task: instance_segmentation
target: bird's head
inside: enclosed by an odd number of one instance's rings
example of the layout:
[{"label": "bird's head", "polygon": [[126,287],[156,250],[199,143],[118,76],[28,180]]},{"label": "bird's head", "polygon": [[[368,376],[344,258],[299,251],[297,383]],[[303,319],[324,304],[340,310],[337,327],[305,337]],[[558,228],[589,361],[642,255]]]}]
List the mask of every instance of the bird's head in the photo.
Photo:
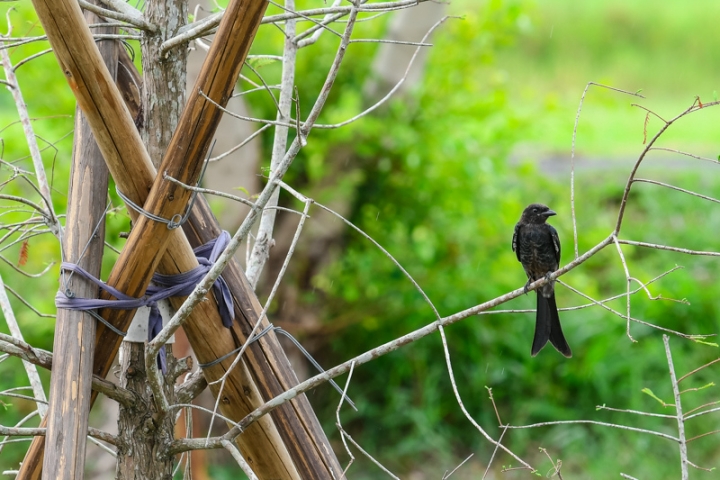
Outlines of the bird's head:
[{"label": "bird's head", "polygon": [[548,217],[556,215],[556,212],[555,212],[545,205],[541,204],[531,204],[523,211],[521,220],[525,223],[536,224],[541,224],[545,223]]}]

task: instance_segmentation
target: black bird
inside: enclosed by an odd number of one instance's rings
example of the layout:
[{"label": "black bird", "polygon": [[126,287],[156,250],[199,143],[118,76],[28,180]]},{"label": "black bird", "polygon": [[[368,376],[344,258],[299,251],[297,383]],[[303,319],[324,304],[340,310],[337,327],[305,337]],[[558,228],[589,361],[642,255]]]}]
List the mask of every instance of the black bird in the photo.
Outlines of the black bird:
[{"label": "black bird", "polygon": [[[550,225],[546,223],[547,218],[557,214],[552,210],[543,204],[531,204],[523,211],[520,221],[516,224],[512,241],[512,248],[523,267],[528,278],[525,288],[527,294],[529,284],[544,277],[558,269],[561,252],[560,241],[556,230]],[[536,327],[531,352],[532,356],[536,356],[548,341],[563,355],[568,358],[572,356],[571,350],[564,337],[561,327],[554,294],[554,280],[537,289],[537,300]]]}]

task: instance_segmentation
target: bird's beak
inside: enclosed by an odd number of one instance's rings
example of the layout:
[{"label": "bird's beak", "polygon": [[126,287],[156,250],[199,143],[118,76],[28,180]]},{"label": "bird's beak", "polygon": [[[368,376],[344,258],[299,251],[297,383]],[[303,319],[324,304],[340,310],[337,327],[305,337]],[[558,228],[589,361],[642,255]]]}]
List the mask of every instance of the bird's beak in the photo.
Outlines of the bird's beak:
[{"label": "bird's beak", "polygon": [[558,214],[556,212],[552,210],[545,211],[547,212],[542,213],[543,216],[548,217],[553,216]]}]

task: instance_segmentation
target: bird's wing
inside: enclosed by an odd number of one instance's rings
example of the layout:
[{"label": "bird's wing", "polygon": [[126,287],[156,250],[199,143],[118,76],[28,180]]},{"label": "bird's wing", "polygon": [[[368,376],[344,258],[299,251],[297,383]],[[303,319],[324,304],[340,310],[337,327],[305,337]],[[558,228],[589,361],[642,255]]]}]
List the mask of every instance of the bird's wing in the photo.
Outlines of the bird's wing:
[{"label": "bird's wing", "polygon": [[552,226],[548,224],[552,239],[554,247],[555,253],[555,257],[559,266],[561,254],[561,246],[558,234],[556,230]]},{"label": "bird's wing", "polygon": [[519,222],[515,227],[512,239],[512,249],[516,254],[518,261],[520,261],[520,254],[517,243],[518,243],[518,239],[521,226]]}]

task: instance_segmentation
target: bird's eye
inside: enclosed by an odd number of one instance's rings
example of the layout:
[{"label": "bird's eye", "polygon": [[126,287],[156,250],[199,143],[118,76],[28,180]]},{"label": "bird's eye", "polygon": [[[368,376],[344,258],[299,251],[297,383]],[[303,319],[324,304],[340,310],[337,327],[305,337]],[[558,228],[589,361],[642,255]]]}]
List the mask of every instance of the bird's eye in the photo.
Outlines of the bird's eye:
[{"label": "bird's eye", "polygon": [[537,207],[536,209],[535,207],[533,210],[533,213],[537,213],[538,211]]}]

